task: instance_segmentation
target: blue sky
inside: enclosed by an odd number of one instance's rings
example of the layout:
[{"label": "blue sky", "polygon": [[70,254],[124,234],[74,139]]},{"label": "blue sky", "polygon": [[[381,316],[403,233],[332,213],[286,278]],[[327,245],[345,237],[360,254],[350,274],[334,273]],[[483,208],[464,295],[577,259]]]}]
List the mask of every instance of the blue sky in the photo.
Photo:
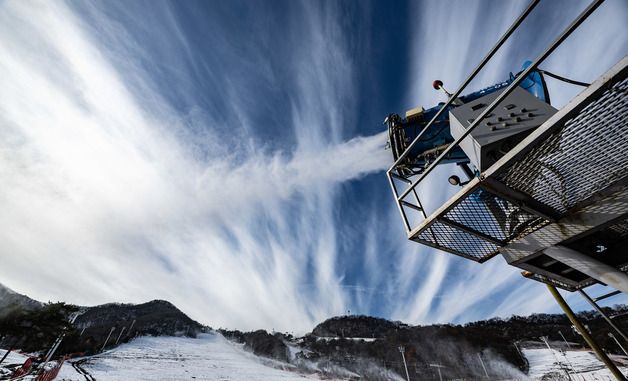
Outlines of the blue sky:
[{"label": "blue sky", "polygon": [[[192,317],[211,326],[247,329],[261,328],[303,332],[325,318],[351,311],[419,324],[466,321],[497,316],[558,311],[542,285],[523,279],[499,257],[481,266],[407,241],[383,172],[391,163],[382,121],[387,114],[422,105],[429,108],[444,98],[430,86],[439,77],[453,91],[527,3],[523,1],[247,1],[156,1],[48,2],[8,1],[0,3],[0,71],[3,77],[0,93],[0,223],[0,283],[41,300],[60,300],[87,305],[114,301],[141,302],[155,298],[170,300]],[[593,81],[628,52],[628,4],[622,0],[610,0],[542,66],[548,70],[583,81]],[[545,1],[470,88],[477,89],[505,79],[527,59],[533,59],[587,4],[580,1]],[[553,105],[561,107],[581,89],[550,82]],[[436,204],[452,189],[427,188]],[[568,299],[578,308],[586,307],[576,294]]]}]

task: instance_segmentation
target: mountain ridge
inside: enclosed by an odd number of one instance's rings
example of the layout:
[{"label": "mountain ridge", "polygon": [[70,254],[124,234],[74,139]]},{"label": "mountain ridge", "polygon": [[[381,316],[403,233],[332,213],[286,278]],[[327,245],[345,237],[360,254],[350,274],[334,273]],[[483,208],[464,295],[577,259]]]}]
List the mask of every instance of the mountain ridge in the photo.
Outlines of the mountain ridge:
[{"label": "mountain ridge", "polygon": [[6,315],[15,310],[20,309],[32,310],[43,306],[43,303],[33,299],[25,295],[18,293],[1,283],[0,284],[0,318]]},{"label": "mountain ridge", "polygon": [[[302,369],[314,366],[333,376],[338,369],[363,375],[366,379],[381,379],[374,375],[382,369],[404,376],[404,365],[400,360],[399,347],[404,348],[405,362],[414,372],[435,378],[436,372],[429,364],[439,363],[444,377],[462,376],[471,379],[482,372],[477,358],[482,358],[489,372],[502,377],[509,377],[518,372],[526,372],[529,365],[516,346],[541,347],[540,336],[548,337],[554,348],[560,348],[571,346],[584,348],[584,342],[571,328],[571,323],[564,315],[534,314],[529,316],[513,316],[507,319],[496,318],[459,325],[451,324],[416,325],[363,315],[347,315],[331,317],[316,325],[311,332],[297,338],[289,334],[262,330],[247,332],[219,329],[218,333],[257,355]],[[80,307],[80,314],[59,348],[57,354],[81,353],[87,356],[129,341],[138,336],[182,336],[195,337],[198,333],[212,331],[189,317],[170,302],[158,299],[143,303],[110,303],[89,307]],[[600,315],[591,310],[578,313],[580,320],[590,328],[597,341],[609,351],[619,351],[607,334],[608,328]],[[35,301],[40,307],[33,310],[24,309],[21,316],[16,310],[12,312],[18,325],[33,315],[45,318],[45,308],[52,308],[67,325],[67,315],[77,307],[66,308],[63,303],[42,304]],[[49,347],[52,342],[12,341],[10,333],[2,344],[38,352]],[[616,306],[612,309],[605,307],[608,312],[618,312],[616,323],[624,329],[628,328],[628,306]],[[0,337],[6,335],[0,318]],[[7,287],[2,295],[15,295]],[[376,364],[378,369],[368,368],[367,364]],[[20,300],[33,300],[21,294]],[[67,310],[65,317],[57,312]],[[570,344],[562,342],[563,335]],[[52,341],[56,334],[45,339]]]}]

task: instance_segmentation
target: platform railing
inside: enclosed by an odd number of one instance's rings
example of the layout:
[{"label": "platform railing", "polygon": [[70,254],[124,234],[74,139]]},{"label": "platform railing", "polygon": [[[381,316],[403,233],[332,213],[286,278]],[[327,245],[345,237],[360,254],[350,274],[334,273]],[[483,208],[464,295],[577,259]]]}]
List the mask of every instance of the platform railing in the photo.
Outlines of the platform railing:
[{"label": "platform railing", "polygon": [[[404,207],[408,207],[422,213],[423,219],[427,219],[427,215],[416,189],[441,162],[446,159],[450,152],[458,146],[484,119],[488,115],[531,73],[542,63],[602,4],[605,0],[595,0],[584,10],[572,22],[526,69],[521,72],[473,122],[460,137],[453,142],[424,170],[418,175],[418,179],[413,181],[402,175],[398,169],[404,160],[426,132],[446,109],[454,102],[466,87],[478,74],[538,4],[541,0],[533,0],[513,23],[457,90],[439,110],[423,129],[398,158],[386,173],[409,239],[413,230]],[[409,186],[399,194],[394,179],[400,180]],[[438,232],[431,230],[431,234],[434,238],[436,245]],[[407,200],[411,192],[415,198],[414,203]],[[477,230],[473,235],[478,236]]]}]

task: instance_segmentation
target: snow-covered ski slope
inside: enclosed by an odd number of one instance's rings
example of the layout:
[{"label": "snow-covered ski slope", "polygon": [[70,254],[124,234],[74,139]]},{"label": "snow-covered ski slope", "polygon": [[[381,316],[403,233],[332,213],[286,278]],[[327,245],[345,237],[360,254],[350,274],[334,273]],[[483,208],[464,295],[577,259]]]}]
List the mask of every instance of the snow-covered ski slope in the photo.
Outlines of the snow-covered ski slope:
[{"label": "snow-covered ski slope", "polygon": [[[175,337],[142,337],[97,356],[80,361],[78,369],[67,363],[62,369],[57,380],[76,381],[91,381],[90,376],[99,381],[142,380],[188,380],[235,381],[246,380],[269,381],[286,381],[312,379],[317,379],[316,375],[299,375],[295,369],[286,364],[258,357],[242,349],[240,345],[228,341],[218,334],[205,334],[196,339]],[[614,380],[610,373],[590,351],[569,351],[565,353],[543,349],[524,349],[523,352],[530,364],[529,378],[521,381],[539,380],[545,375],[552,373],[565,377],[564,369],[568,369],[573,380],[584,381],[609,381]],[[628,374],[628,369],[622,368],[623,373]]]},{"label": "snow-covered ski slope", "polygon": [[[566,379],[566,372],[568,372],[574,381],[614,381],[615,379],[602,363],[595,356],[592,352],[586,351],[563,351],[544,349],[523,349],[524,356],[528,359],[530,367],[528,374],[531,380],[539,380],[545,375],[552,373],[558,374]],[[620,368],[624,375],[628,375],[628,368]]]},{"label": "snow-covered ski slope", "polygon": [[79,363],[80,367],[90,375],[86,376],[69,364],[64,365],[56,380],[77,381],[86,381],[90,376],[99,381],[148,380],[178,381],[182,380],[237,381],[253,380],[266,381],[275,380],[282,381],[303,380],[309,378],[291,371],[279,369],[280,364],[264,360],[245,351],[235,344],[229,342],[220,335],[204,334],[195,339],[189,338],[161,337],[142,337]]},{"label": "snow-covered ski slope", "polygon": [[[0,367],[0,376],[7,376],[14,373],[5,368],[5,366],[23,364],[27,357],[21,354],[12,351],[2,363]],[[0,349],[0,358],[2,358],[7,351]]]},{"label": "snow-covered ski slope", "polygon": [[[233,381],[248,380],[271,381],[284,381],[318,379],[316,375],[309,375],[300,374],[289,365],[258,357],[242,349],[240,345],[231,343],[218,334],[205,334],[196,339],[176,337],[142,337],[96,356],[80,359],[73,359],[65,363],[56,380],[61,381],[123,381],[146,380],[156,381],[183,380]],[[611,374],[591,352],[583,351],[568,351],[564,353],[542,349],[523,349],[523,353],[529,361],[530,367],[529,377],[520,381],[539,380],[545,375],[554,374],[566,379],[565,369],[574,381],[610,381],[614,380]],[[27,356],[12,352],[2,365],[23,363]],[[624,374],[628,375],[628,368],[620,368]],[[5,352],[0,349],[0,358]]]}]

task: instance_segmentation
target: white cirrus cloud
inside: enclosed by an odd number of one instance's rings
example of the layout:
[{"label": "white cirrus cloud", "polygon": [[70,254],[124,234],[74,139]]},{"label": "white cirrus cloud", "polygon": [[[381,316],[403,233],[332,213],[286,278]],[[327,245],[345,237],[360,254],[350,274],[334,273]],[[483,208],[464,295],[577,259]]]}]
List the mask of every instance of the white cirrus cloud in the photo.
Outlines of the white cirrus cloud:
[{"label": "white cirrus cloud", "polygon": [[[76,11],[63,3],[5,2],[0,6],[0,71],[6,74],[0,92],[0,175],[4,181],[0,191],[0,259],[0,280],[36,298],[90,304],[111,301],[142,301],[152,297],[168,299],[197,319],[212,325],[245,328],[310,329],[315,322],[345,310],[347,302],[336,261],[339,251],[333,211],[338,184],[385,168],[389,161],[383,134],[340,141],[341,116],[354,111],[347,103],[351,70],[340,45],[325,43],[326,33],[315,21],[311,26],[315,59],[298,79],[301,91],[293,97],[292,120],[312,133],[299,134],[296,148],[284,151],[271,150],[251,140],[226,151],[227,137],[213,132],[190,136],[188,131],[200,125],[218,123],[206,115],[180,115],[159,93],[159,89],[133,58],[143,51],[126,39],[125,46],[113,44],[129,37],[126,31],[94,7],[89,10],[98,18],[99,38],[95,37]],[[229,102],[242,116],[241,125],[233,126],[235,136],[247,135],[246,106],[235,92]],[[331,135],[324,135],[323,123]]]}]

